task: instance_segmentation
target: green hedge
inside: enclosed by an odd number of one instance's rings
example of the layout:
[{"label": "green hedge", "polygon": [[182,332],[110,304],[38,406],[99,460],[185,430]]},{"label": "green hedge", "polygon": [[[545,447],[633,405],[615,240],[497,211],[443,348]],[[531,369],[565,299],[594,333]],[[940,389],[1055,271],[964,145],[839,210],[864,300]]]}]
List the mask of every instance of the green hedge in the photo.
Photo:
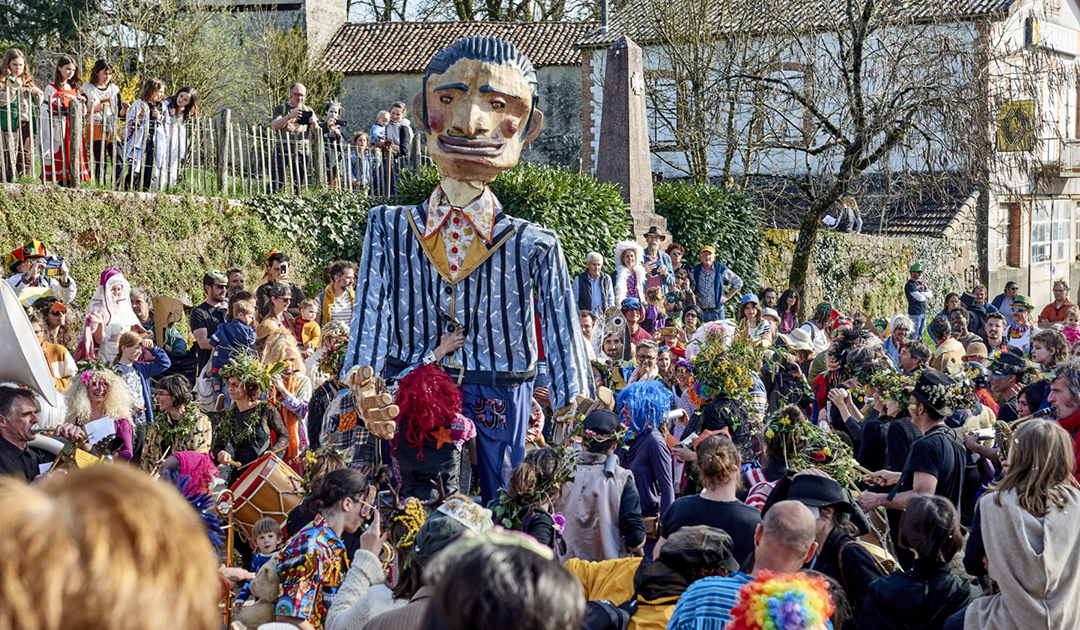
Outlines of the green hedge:
[{"label": "green hedge", "polygon": [[269,226],[255,215],[245,212],[222,212],[219,203],[158,195],[129,195],[92,191],[76,192],[54,187],[25,186],[0,189],[0,225],[5,226],[2,242],[4,254],[32,239],[43,240],[50,252],[64,256],[79,287],[74,306],[84,309],[99,281],[101,272],[109,266],[120,268],[133,286],[147,287],[153,294],[175,296],[196,305],[203,301],[202,276],[207,269],[245,268],[250,283],[260,277],[266,253],[275,248],[288,252],[300,269],[310,264],[281,230]]},{"label": "green hedge", "polygon": [[698,264],[697,253],[702,246],[713,245],[716,249],[717,260],[734,270],[745,282],[744,291],[757,291],[757,266],[761,249],[760,209],[752,197],[736,189],[684,182],[663,182],[654,186],[655,205],[657,213],[666,218],[674,240],[686,248],[686,259],[691,264]]},{"label": "green hedge", "polygon": [[299,267],[298,279],[306,282],[305,292],[312,296],[324,287],[320,272],[325,266],[337,260],[359,261],[366,228],[367,212],[372,202],[365,194],[342,191],[322,190],[299,196],[276,195],[257,197],[243,201],[244,207],[276,231],[289,236],[298,250],[309,260],[307,268]]}]

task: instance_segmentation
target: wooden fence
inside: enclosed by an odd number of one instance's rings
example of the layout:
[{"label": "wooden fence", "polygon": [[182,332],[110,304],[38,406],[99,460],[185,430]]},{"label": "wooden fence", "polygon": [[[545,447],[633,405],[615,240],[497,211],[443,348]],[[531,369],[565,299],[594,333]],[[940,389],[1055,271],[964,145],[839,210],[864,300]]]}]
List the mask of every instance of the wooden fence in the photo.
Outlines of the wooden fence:
[{"label": "wooden fence", "polygon": [[129,114],[125,119],[96,112],[88,117],[81,102],[72,100],[67,106],[33,107],[16,123],[14,119],[0,131],[0,177],[5,181],[39,180],[49,184],[117,190],[142,190],[236,197],[283,192],[299,193],[317,188],[363,191],[378,197],[390,197],[396,173],[429,162],[420,152],[418,137],[406,155],[391,158],[383,148],[356,148],[344,129],[335,135],[320,127],[317,132],[300,134],[233,121],[230,109],[216,117],[185,120],[160,114],[152,115],[149,109]]}]

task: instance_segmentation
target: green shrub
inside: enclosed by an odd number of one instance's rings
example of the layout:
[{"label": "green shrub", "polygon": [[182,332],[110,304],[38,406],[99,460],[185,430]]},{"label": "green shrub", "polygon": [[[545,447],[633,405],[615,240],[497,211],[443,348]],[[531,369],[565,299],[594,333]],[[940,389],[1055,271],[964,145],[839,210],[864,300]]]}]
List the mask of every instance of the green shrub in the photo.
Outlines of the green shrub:
[{"label": "green shrub", "polygon": [[99,282],[101,272],[109,266],[121,269],[132,285],[147,288],[154,294],[178,297],[195,306],[203,300],[202,277],[207,269],[243,268],[250,281],[261,276],[265,254],[275,248],[288,252],[300,269],[309,264],[279,229],[267,226],[260,218],[249,213],[222,213],[216,203],[182,197],[76,192],[54,187],[23,186],[18,190],[0,190],[0,223],[6,227],[2,245],[6,253],[32,239],[42,240],[50,251],[65,258],[78,285],[75,307],[84,309]]},{"label": "green shrub", "polygon": [[716,249],[716,259],[732,269],[745,281],[745,292],[757,291],[757,265],[761,246],[760,209],[749,195],[734,189],[684,182],[663,182],[654,186],[655,205],[657,213],[666,218],[674,240],[686,247],[688,263],[696,264],[696,254],[702,246],[713,245]]},{"label": "green shrub", "polygon": [[[614,244],[631,236],[632,224],[628,209],[615,185],[599,182],[590,175],[578,174],[565,167],[557,168],[521,163],[516,167],[501,174],[490,186],[507,215],[537,223],[557,233],[572,275],[584,272],[586,254],[595,251],[604,254],[608,271],[613,269]],[[435,167],[428,167],[405,175],[397,187],[397,196],[392,203],[415,204],[425,201],[440,179]]]},{"label": "green shrub", "polygon": [[338,260],[359,261],[366,227],[367,211],[372,202],[365,194],[345,191],[321,190],[300,196],[282,195],[262,196],[244,200],[244,207],[273,229],[288,236],[308,259],[310,265],[295,277],[308,282],[307,293],[312,294],[322,289],[321,273],[324,266]]}]

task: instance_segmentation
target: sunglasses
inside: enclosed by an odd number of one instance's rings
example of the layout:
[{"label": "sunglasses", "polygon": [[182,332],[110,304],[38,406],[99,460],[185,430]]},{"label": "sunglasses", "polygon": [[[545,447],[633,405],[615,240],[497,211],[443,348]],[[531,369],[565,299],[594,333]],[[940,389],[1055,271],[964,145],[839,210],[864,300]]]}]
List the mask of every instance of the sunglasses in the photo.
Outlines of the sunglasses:
[{"label": "sunglasses", "polygon": [[672,349],[668,346],[664,345],[665,346],[660,346],[659,349],[661,351],[669,351]]},{"label": "sunglasses", "polygon": [[1020,307],[1014,307],[1010,310],[1014,313],[1024,312],[1028,310],[1028,309]]}]

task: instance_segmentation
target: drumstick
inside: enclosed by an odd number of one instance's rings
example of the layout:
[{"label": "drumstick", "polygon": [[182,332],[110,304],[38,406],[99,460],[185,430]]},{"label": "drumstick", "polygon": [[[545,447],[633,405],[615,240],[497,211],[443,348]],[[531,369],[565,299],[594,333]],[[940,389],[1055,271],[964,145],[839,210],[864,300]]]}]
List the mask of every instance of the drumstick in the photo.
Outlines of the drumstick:
[{"label": "drumstick", "polygon": [[[230,456],[230,461],[226,464],[236,468],[236,473],[246,468],[259,460],[257,459],[244,465],[240,465],[233,461]],[[287,447],[287,444],[286,446],[276,450],[269,451],[276,455]]]}]

